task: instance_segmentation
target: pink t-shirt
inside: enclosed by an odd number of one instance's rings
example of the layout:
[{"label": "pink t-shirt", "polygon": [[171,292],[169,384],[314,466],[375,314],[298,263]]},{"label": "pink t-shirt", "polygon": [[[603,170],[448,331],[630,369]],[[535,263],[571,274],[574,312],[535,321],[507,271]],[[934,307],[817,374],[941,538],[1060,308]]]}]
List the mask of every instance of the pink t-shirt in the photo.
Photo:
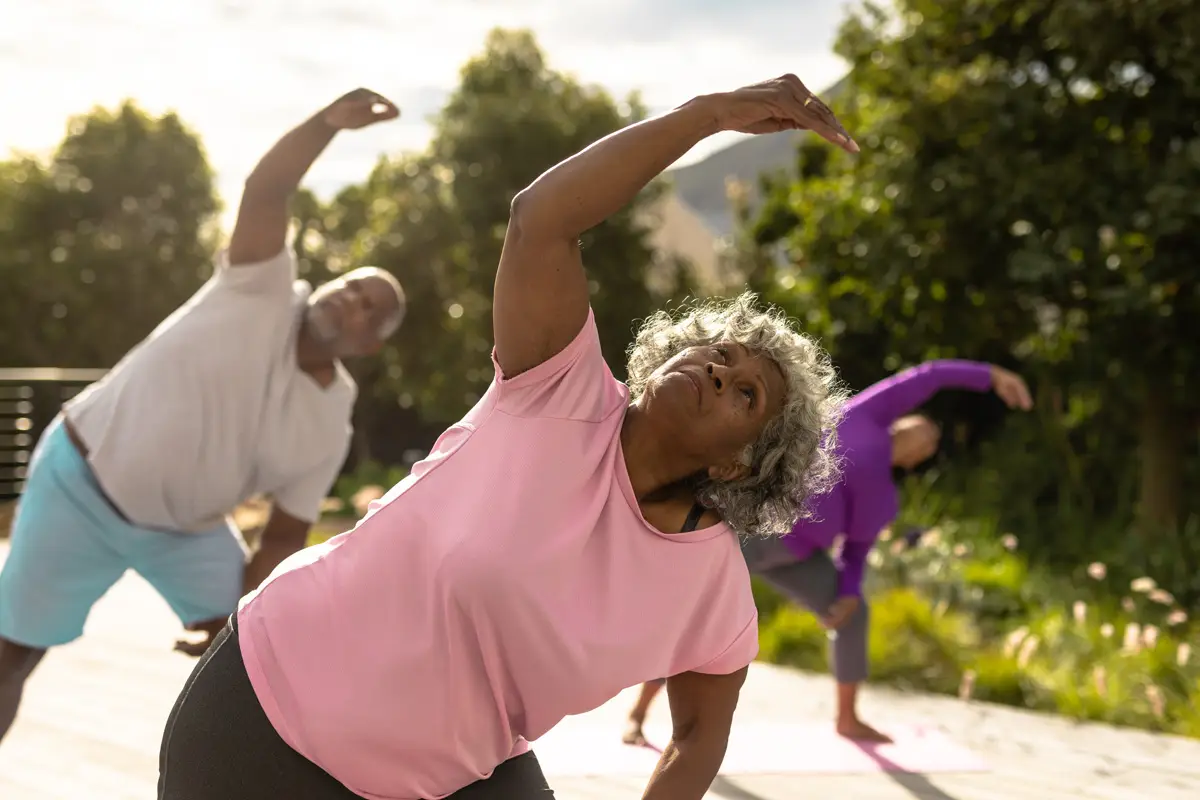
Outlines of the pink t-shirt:
[{"label": "pink t-shirt", "polygon": [[491,773],[497,765],[523,751],[567,715],[587,712],[641,681],[691,671],[726,675],[749,664],[757,654],[757,618],[747,570],[735,534],[724,524],[687,533],[661,534],[644,520],[632,490],[619,439],[629,391],[613,377],[603,359],[593,315],[565,351],[509,381],[498,375],[481,401],[350,531],[287,559],[257,591],[244,599],[238,615],[242,655],[257,696],[273,725],[287,743],[362,797],[392,800],[437,800]]}]

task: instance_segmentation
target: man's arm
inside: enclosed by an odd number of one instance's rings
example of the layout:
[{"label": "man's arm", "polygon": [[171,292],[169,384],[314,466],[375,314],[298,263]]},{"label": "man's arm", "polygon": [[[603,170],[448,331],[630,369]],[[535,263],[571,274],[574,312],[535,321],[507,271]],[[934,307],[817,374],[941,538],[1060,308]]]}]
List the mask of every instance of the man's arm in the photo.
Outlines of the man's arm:
[{"label": "man's arm", "polygon": [[672,719],[672,738],[665,748],[643,796],[643,800],[701,800],[708,791],[718,772],[726,752],[733,716],[748,670],[745,666],[732,674],[718,675],[690,672],[667,679],[667,690]]},{"label": "man's arm", "polygon": [[247,565],[245,571],[243,585],[243,595],[259,587],[279,563],[305,546],[312,523],[293,516],[281,508],[278,504],[274,504],[267,522],[261,534],[257,550]]},{"label": "man's arm", "polygon": [[278,255],[285,246],[288,224],[288,203],[305,175],[339,130],[354,129],[398,116],[399,112],[390,101],[367,89],[358,89],[343,96],[289,132],[268,151],[246,180],[237,218],[228,251],[229,264],[233,266],[262,263]]}]

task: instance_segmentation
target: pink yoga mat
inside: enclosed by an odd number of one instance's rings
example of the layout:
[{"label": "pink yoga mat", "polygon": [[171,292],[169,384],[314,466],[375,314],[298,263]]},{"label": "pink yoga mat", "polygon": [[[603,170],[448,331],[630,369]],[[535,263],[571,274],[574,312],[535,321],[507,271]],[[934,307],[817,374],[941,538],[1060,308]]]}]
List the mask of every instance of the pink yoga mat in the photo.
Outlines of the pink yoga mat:
[{"label": "pink yoga mat", "polygon": [[[988,767],[970,751],[957,745],[933,729],[911,726],[889,728],[885,731],[896,740],[890,745],[857,744],[836,736],[828,724],[758,724],[735,725],[721,771],[722,775],[773,774],[853,774],[875,772],[935,773],[987,771]],[[565,777],[634,775],[649,776],[668,737],[662,729],[648,728],[649,747],[624,746],[620,741],[620,730],[570,719],[532,745],[546,775]]]}]

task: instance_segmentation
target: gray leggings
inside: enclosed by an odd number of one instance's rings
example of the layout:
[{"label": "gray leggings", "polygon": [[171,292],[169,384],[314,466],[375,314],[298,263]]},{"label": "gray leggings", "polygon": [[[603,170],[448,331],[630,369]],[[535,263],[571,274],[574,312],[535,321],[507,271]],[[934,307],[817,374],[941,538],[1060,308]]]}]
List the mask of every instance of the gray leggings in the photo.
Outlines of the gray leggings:
[{"label": "gray leggings", "polygon": [[[759,570],[757,574],[790,599],[805,606],[814,613],[823,615],[838,597],[839,571],[825,551],[818,550],[805,560]],[[866,680],[868,672],[867,644],[869,609],[863,598],[856,611],[840,629],[831,633],[831,648],[832,672],[838,683],[859,683]]]}]

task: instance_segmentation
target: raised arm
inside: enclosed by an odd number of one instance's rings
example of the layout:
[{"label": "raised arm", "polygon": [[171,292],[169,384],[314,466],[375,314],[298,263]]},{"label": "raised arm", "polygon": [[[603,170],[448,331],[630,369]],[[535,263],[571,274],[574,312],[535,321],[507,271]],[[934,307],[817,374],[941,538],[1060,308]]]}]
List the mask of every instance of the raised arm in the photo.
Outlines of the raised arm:
[{"label": "raised arm", "polygon": [[399,116],[399,112],[395,105],[378,94],[365,89],[357,89],[343,96],[289,132],[266,153],[246,180],[237,218],[229,247],[229,264],[233,266],[262,263],[279,254],[285,245],[288,223],[288,202],[305,175],[339,130],[357,129]]},{"label": "raised arm", "polygon": [[1028,390],[1020,377],[1004,369],[987,363],[950,359],[930,361],[905,370],[873,385],[851,398],[846,407],[846,413],[864,413],[881,425],[886,425],[915,410],[941,390],[954,388],[985,392],[992,388],[1011,407],[1027,410],[1032,405]]},{"label": "raised arm", "polygon": [[722,130],[763,133],[792,129],[809,129],[855,153],[858,149],[825,105],[817,99],[792,75],[730,92],[699,97],[663,115],[627,127],[604,138],[543,174],[515,197],[495,283],[493,319],[497,361],[506,377],[512,377],[541,363],[568,345],[585,322],[589,303],[587,283],[578,248],[578,237],[628,204],[654,178],[703,139]]}]

